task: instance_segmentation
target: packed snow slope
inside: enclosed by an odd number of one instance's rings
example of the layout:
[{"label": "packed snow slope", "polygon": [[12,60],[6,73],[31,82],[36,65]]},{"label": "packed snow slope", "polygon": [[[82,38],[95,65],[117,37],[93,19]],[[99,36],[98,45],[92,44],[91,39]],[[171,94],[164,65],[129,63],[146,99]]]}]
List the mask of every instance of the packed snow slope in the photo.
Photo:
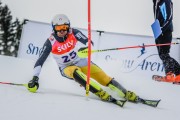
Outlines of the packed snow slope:
[{"label": "packed snow slope", "polygon": [[[103,102],[99,98],[92,94],[87,98],[85,95],[85,90],[81,87],[75,82],[62,77],[59,72],[55,62],[50,60],[44,64],[42,71],[40,75],[40,87],[37,93],[30,93],[25,87],[19,86],[0,84],[0,120],[99,120],[165,120],[180,120],[179,107],[180,109],[180,86],[167,83],[163,83],[154,81],[148,76],[143,76],[143,73],[132,75],[127,74],[118,75],[117,68],[111,68],[106,64],[102,62],[97,63],[110,75],[115,77],[119,82],[128,89],[134,91],[143,98],[152,99],[160,99],[162,100],[157,108],[150,107],[142,104],[136,104],[127,102],[123,108],[120,107],[111,103]],[[0,56],[0,82],[26,83],[32,78],[34,62],[30,60],[4,56]],[[115,93],[110,93],[114,96],[115,96]],[[106,87],[105,90],[110,91]]]}]

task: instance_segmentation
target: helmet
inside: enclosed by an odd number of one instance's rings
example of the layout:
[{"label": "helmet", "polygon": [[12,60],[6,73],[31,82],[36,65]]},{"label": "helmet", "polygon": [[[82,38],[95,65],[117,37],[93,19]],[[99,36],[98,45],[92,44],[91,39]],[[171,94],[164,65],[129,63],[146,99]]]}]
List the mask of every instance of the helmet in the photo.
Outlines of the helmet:
[{"label": "helmet", "polygon": [[60,25],[68,25],[70,28],[70,21],[68,17],[66,15],[62,14],[57,14],[57,16],[56,14],[52,20],[52,25],[54,32],[55,30],[55,26]]}]

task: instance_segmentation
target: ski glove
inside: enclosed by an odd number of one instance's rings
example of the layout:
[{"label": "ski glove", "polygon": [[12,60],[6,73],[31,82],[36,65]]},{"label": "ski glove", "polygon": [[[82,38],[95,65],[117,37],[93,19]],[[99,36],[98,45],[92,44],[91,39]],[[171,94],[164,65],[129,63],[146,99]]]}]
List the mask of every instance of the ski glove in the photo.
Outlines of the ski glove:
[{"label": "ski glove", "polygon": [[33,76],[33,79],[28,82],[28,90],[31,92],[35,93],[39,87],[39,83],[38,82],[39,78],[37,76]]},{"label": "ski glove", "polygon": [[87,48],[88,50],[88,47],[82,47],[77,51],[79,52],[86,51],[87,50],[88,52]]}]

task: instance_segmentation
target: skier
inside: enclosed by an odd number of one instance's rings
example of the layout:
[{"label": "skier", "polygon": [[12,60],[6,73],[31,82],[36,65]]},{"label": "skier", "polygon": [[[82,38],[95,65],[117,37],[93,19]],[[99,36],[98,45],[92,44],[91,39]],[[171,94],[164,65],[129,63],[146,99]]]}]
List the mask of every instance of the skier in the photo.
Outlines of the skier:
[{"label": "skier", "polygon": [[[162,32],[162,33],[156,40],[156,44],[162,44],[171,43],[172,41],[173,23],[172,21],[173,17],[173,4],[171,0],[153,0],[153,5],[154,15],[155,19],[158,19],[159,20]],[[176,84],[180,84],[180,64],[174,59],[169,55],[170,49],[170,45],[168,46],[157,46],[157,51],[158,49],[159,56],[163,63],[164,64],[166,76],[162,76],[154,75],[153,78],[154,80],[167,82],[171,82]]]},{"label": "skier", "polygon": [[[34,74],[32,79],[28,83],[28,90],[31,92],[36,92],[39,87],[39,77],[38,77],[41,71],[43,65],[46,59],[49,55],[51,52],[53,56],[53,57],[56,61],[58,65],[60,72],[62,76],[74,80],[84,87],[86,86],[87,75],[87,58],[82,58],[78,57],[77,52],[82,50],[87,49],[87,46],[79,49],[77,44],[82,44],[86,45],[88,41],[87,37],[80,31],[77,29],[71,28],[70,22],[67,16],[63,14],[57,14],[52,20],[52,24],[53,32],[44,44],[42,53],[36,62],[34,68]],[[93,79],[97,81],[99,83],[96,83],[91,80],[90,83],[90,91],[105,101],[109,101],[111,99],[111,95],[110,95],[101,88],[99,84],[97,84],[100,83],[101,85],[106,86],[117,92],[119,96],[124,98],[127,100],[134,102],[138,99],[138,97],[134,92],[128,91],[113,78],[112,78],[105,73],[102,69],[92,62],[91,63],[91,68],[90,75]]]}]

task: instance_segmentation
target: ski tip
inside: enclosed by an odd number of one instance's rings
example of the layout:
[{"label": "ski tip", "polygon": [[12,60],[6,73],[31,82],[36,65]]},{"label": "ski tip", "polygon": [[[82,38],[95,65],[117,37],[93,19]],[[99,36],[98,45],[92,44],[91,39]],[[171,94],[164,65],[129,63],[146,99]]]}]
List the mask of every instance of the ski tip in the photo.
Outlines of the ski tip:
[{"label": "ski tip", "polygon": [[159,75],[152,75],[152,80],[156,80],[156,77]]},{"label": "ski tip", "polygon": [[161,100],[162,99],[158,100],[156,107],[157,107],[159,103]]},{"label": "ski tip", "polygon": [[138,101],[139,99],[138,103],[139,102],[146,105],[153,107],[157,107],[159,103],[161,100],[162,99],[156,100],[150,100],[139,98]]},{"label": "ski tip", "polygon": [[158,102],[153,106],[151,106],[156,108],[161,100],[162,99],[156,101]]},{"label": "ski tip", "polygon": [[115,104],[121,107],[123,107],[127,100],[116,100]]},{"label": "ski tip", "polygon": [[128,100],[126,100],[121,100],[122,104],[121,106],[122,108],[127,101]]},{"label": "ski tip", "polygon": [[127,100],[118,100],[114,98],[111,96],[110,97],[109,102],[111,102],[121,107],[123,107]]}]

